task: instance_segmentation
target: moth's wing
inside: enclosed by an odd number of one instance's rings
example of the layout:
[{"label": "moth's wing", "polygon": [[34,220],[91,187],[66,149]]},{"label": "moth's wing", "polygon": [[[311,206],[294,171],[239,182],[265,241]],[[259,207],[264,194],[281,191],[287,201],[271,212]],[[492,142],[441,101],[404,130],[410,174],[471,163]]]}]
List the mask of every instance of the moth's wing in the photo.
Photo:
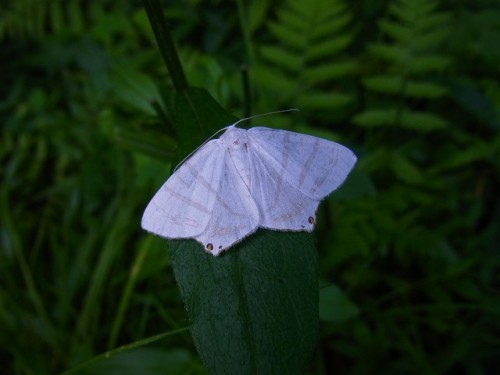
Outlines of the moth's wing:
[{"label": "moth's wing", "polygon": [[157,192],[151,200],[145,210],[142,219],[142,228],[157,235],[168,238],[191,238],[203,232],[209,223],[213,209],[219,194],[217,190],[223,173],[224,164],[224,149],[214,140],[204,145],[179,167]]},{"label": "moth's wing", "polygon": [[260,220],[258,208],[248,188],[243,181],[230,158],[229,152],[225,153],[223,172],[217,190],[216,201],[206,228],[203,232],[194,238],[204,245],[205,249],[214,255],[218,255],[221,252],[255,231],[259,225]]},{"label": "moth's wing", "polygon": [[315,223],[315,214],[319,201],[308,196],[291,184],[276,167],[274,162],[270,161],[268,155],[249,147],[249,151],[252,161],[251,175],[250,179],[251,193],[258,206],[261,217],[260,226],[267,228],[279,230],[312,231]]},{"label": "moth's wing", "polygon": [[261,155],[266,155],[266,162],[275,168],[280,176],[308,196],[319,201],[341,185],[353,167],[357,159],[351,150],[337,143],[308,135],[281,130],[271,129],[262,127],[250,128],[247,133],[251,143],[251,148]]}]

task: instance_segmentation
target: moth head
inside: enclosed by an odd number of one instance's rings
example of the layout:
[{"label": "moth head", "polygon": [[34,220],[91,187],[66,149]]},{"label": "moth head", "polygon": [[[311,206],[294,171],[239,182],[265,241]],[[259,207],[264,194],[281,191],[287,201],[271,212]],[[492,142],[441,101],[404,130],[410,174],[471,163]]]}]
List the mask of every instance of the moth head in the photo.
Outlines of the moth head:
[{"label": "moth head", "polygon": [[234,126],[230,126],[226,131],[220,138],[229,149],[238,150],[246,146],[247,141],[246,130],[238,128]]}]

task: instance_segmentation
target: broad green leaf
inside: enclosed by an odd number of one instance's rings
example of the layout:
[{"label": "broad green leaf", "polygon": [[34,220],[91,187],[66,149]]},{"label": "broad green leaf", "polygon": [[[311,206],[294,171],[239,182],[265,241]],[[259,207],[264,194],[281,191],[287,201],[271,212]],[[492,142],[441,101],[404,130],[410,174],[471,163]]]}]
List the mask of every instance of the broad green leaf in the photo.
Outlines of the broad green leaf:
[{"label": "broad green leaf", "polygon": [[[173,271],[182,293],[191,326],[191,332],[201,359],[213,374],[300,374],[310,359],[316,343],[318,324],[318,271],[317,258],[312,235],[308,233],[280,232],[260,230],[218,257],[206,253],[201,245],[193,240],[183,240],[169,241]],[[223,111],[213,99],[201,90],[190,90],[187,94],[176,99],[176,116],[178,128],[207,134],[216,129],[228,125],[232,117]]]},{"label": "broad green leaf", "polygon": [[191,330],[198,352],[211,373],[219,375],[288,374],[302,374],[315,348],[318,330],[318,265],[312,235],[308,233],[260,230],[218,257],[214,257],[203,250],[202,246],[194,241],[169,241],[173,269],[183,297],[191,326]]},{"label": "broad green leaf", "polygon": [[178,137],[179,159],[183,158],[192,152],[218,130],[235,122],[237,119],[230,115],[205,91],[201,89],[190,89],[174,96],[174,102],[173,115],[176,123],[175,126]]}]

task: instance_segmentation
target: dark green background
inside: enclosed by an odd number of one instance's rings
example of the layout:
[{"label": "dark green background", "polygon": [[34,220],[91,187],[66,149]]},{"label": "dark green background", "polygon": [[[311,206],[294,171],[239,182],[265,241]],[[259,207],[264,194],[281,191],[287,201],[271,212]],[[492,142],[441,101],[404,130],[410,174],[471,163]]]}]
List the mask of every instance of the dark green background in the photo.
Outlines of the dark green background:
[{"label": "dark green background", "polygon": [[[496,371],[500,356],[500,175],[499,171],[500,137],[500,8],[497,1],[435,1],[413,0],[385,1],[215,1],[161,2],[189,85],[206,89],[224,109],[238,117],[289,108],[301,110],[256,120],[252,124],[290,129],[338,141],[353,149],[360,159],[345,185],[321,204],[315,234],[320,272],[319,342],[307,374],[484,374]],[[182,80],[182,74],[169,75],[140,1],[40,1],[18,0],[5,2],[0,9],[0,370],[2,374],[55,374],[71,369],[109,350],[131,343],[108,361],[97,360],[75,372],[94,374],[190,374],[207,373],[187,329],[189,322],[172,269],[167,243],[140,230],[140,219],[145,205],[179,160],[205,139],[206,134],[175,127],[179,116],[172,82]],[[140,340],[165,333],[148,345]]]}]

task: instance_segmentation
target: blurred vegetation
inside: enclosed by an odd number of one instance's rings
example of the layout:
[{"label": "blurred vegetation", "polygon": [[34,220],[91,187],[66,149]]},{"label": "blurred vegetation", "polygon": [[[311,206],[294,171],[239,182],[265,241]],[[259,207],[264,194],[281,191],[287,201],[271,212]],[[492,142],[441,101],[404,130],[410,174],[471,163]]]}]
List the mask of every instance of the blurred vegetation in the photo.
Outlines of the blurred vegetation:
[{"label": "blurred vegetation", "polygon": [[[351,2],[336,0],[237,1],[195,0],[163,4],[190,85],[205,88],[222,106],[238,116],[296,107],[302,112],[266,118],[265,125],[292,129],[340,141],[355,150],[360,162],[344,186],[321,205],[316,235],[321,275],[320,304],[320,342],[308,373],[397,374],[494,373],[500,357],[500,172],[500,8],[496,0],[386,0]],[[142,5],[133,1],[52,1],[8,0],[0,12],[0,120],[0,236],[0,366],[2,374],[57,374],[107,351],[132,342],[130,348],[105,361],[96,361],[77,373],[206,374],[187,330],[188,323],[163,240],[145,234],[139,227],[143,208],[185,151],[187,134],[175,133],[168,108],[173,89]],[[161,339],[142,347],[142,339],[165,332]],[[247,67],[250,87],[246,90],[243,66]]]}]

